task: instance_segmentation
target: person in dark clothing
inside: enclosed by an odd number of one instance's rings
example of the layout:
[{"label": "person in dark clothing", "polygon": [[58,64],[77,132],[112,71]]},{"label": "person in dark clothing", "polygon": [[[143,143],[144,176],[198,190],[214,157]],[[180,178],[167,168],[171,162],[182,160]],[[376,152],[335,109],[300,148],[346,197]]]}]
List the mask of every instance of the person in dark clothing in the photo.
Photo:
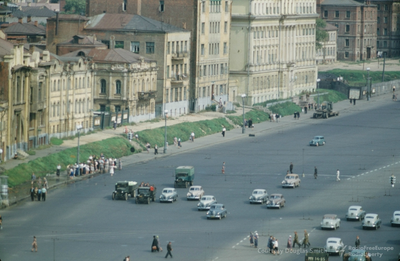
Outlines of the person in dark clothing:
[{"label": "person in dark clothing", "polygon": [[251,128],[252,128],[253,123],[252,125],[252,119],[249,119],[248,122],[248,127]]},{"label": "person in dark clothing", "polygon": [[315,179],[317,179],[318,173],[317,167],[315,165],[314,174]]},{"label": "person in dark clothing", "polygon": [[355,245],[356,249],[359,249],[360,245],[360,241],[359,236],[357,236],[355,241]]},{"label": "person in dark clothing", "polygon": [[289,167],[290,173],[293,173],[293,164],[291,161],[290,165],[290,169]]},{"label": "person in dark clothing", "polygon": [[38,187],[37,197],[38,201],[41,201],[41,193],[42,195],[41,191],[42,192],[40,187],[39,189]]},{"label": "person in dark clothing", "polygon": [[268,243],[267,247],[269,248],[269,253],[272,253],[273,245],[273,238],[271,235],[269,239],[268,238]]},{"label": "person in dark clothing", "polygon": [[353,105],[356,105],[356,99],[353,99]]},{"label": "person in dark clothing", "polygon": [[159,252],[159,242],[157,236],[153,236],[153,239],[151,252],[155,252],[155,251]]},{"label": "person in dark clothing", "polygon": [[301,244],[299,242],[298,235],[296,231],[294,233],[293,247],[297,246],[296,245],[297,243],[300,248]]},{"label": "person in dark clothing", "polygon": [[300,116],[300,112],[297,112],[297,117],[299,120]]},{"label": "person in dark clothing", "polygon": [[167,253],[165,257],[166,258],[167,258],[169,254],[170,255],[172,259],[173,257],[171,253],[172,251],[172,246],[170,241],[167,246]]},{"label": "person in dark clothing", "polygon": [[33,185],[30,190],[31,200],[32,201],[34,201],[35,192],[35,188],[34,190]]}]

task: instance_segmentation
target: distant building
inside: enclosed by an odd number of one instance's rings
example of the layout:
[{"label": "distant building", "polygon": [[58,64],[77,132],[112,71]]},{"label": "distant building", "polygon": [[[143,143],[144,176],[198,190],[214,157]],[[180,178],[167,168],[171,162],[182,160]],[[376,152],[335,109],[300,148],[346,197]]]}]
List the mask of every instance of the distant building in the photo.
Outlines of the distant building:
[{"label": "distant building", "polygon": [[56,45],[56,54],[61,56],[69,53],[72,52],[83,49],[107,49],[108,47],[107,45],[97,40],[96,36],[76,35],[74,35],[70,40],[63,43],[60,43]]},{"label": "distant building", "polygon": [[36,21],[34,22],[31,21],[23,24],[22,18],[19,18],[17,23],[3,24],[1,25],[1,29],[6,36],[6,39],[14,43],[40,43],[46,39],[46,33],[45,28]]},{"label": "distant building", "polygon": [[317,64],[324,64],[335,63],[337,60],[337,32],[338,28],[328,23],[327,23],[325,28],[324,29],[327,33],[327,38],[323,41],[321,42],[322,46],[322,48],[317,50],[316,53],[316,58]]},{"label": "distant building", "polygon": [[47,17],[48,18],[56,15],[56,12],[49,9],[45,6],[41,6],[37,7],[28,6],[23,8],[21,9],[23,10],[17,10],[11,13],[9,17],[7,17],[6,22],[10,23],[17,22],[19,18],[23,18],[23,21],[26,21],[27,23],[36,21],[40,24],[46,24]]}]

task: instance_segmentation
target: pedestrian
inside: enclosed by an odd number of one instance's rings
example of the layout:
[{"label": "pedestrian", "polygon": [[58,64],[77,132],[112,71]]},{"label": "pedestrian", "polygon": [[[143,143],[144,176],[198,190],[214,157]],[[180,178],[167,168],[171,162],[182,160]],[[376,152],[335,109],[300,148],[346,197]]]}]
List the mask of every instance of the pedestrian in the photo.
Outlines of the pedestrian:
[{"label": "pedestrian", "polygon": [[195,134],[193,131],[191,134],[191,141],[194,142],[195,138]]},{"label": "pedestrian", "polygon": [[297,112],[297,119],[301,118],[300,117],[300,112]]},{"label": "pedestrian", "polygon": [[293,174],[293,164],[291,161],[290,166],[289,168],[291,174],[292,172]]},{"label": "pedestrian", "polygon": [[273,245],[273,238],[271,235],[268,240],[267,246],[269,249],[269,253],[271,253],[272,255]]},{"label": "pedestrian", "polygon": [[178,142],[178,148],[179,148],[183,147],[181,145],[181,139],[179,137]]},{"label": "pedestrian", "polygon": [[251,117],[248,122],[248,127],[251,128],[252,128],[253,125]]},{"label": "pedestrian", "polygon": [[44,179],[44,184],[43,184],[46,189],[48,189],[48,182],[46,178],[44,176],[43,181]]},{"label": "pedestrian", "polygon": [[300,249],[301,244],[299,242],[298,235],[296,231],[294,232],[294,236],[293,247],[297,246],[296,245],[297,243]]},{"label": "pedestrian", "polygon": [[350,104],[352,104],[353,100],[352,102],[352,99],[348,99],[350,100]]},{"label": "pedestrian", "polygon": [[295,112],[294,114],[294,118],[296,121],[297,116],[297,112]]},{"label": "pedestrian", "polygon": [[275,238],[274,242],[273,243],[273,253],[274,255],[277,254],[279,255],[278,243],[278,239]]},{"label": "pedestrian", "polygon": [[36,253],[38,248],[37,245],[37,241],[35,236],[34,235],[33,240],[31,252],[34,252],[34,249]]},{"label": "pedestrian", "polygon": [[45,186],[44,185],[41,191],[42,199],[44,201],[46,201],[46,198],[47,190]]},{"label": "pedestrian", "polygon": [[336,176],[336,181],[339,181],[340,183],[340,173],[339,169],[337,169]]},{"label": "pedestrian", "polygon": [[353,99],[353,105],[356,105],[356,99]]},{"label": "pedestrian", "polygon": [[360,241],[359,236],[357,236],[355,241],[355,245],[356,249],[359,249],[360,245]]},{"label": "pedestrian", "polygon": [[35,187],[34,194],[34,198],[36,198],[37,200],[38,194],[38,189],[39,188]]},{"label": "pedestrian", "polygon": [[118,163],[116,158],[114,158],[113,163],[114,167],[117,168],[117,165]]},{"label": "pedestrian", "polygon": [[36,180],[36,177],[34,173],[32,173],[31,178],[32,185]]},{"label": "pedestrian", "polygon": [[222,129],[222,136],[225,137],[226,128],[224,126]]},{"label": "pedestrian", "polygon": [[315,165],[314,172],[314,178],[317,179],[318,173],[317,167]]},{"label": "pedestrian", "polygon": [[250,245],[253,246],[253,234],[254,233],[250,232]]},{"label": "pedestrian", "polygon": [[292,237],[290,234],[287,242],[287,247],[288,249],[292,249],[293,244]]},{"label": "pedestrian", "polygon": [[39,186],[37,193],[37,197],[38,201],[41,201],[42,191],[40,187]]},{"label": "pedestrian", "polygon": [[150,143],[147,142],[146,147],[148,153],[149,153],[150,147]]},{"label": "pedestrian", "polygon": [[257,248],[258,246],[258,235],[257,231],[254,235],[254,247]]},{"label": "pedestrian", "polygon": [[174,146],[177,146],[177,137],[174,137]]},{"label": "pedestrian", "polygon": [[70,178],[71,180],[74,176],[74,169],[72,166],[70,169]]},{"label": "pedestrian", "polygon": [[157,236],[156,237],[154,234],[153,239],[152,245],[151,252],[155,252],[155,251],[159,252],[159,242]]},{"label": "pedestrian", "polygon": [[61,169],[61,165],[59,164],[58,163],[56,173],[57,177],[61,176],[60,175]]},{"label": "pedestrian", "polygon": [[222,167],[222,174],[225,174],[225,162],[223,162]]},{"label": "pedestrian", "polygon": [[113,176],[114,172],[114,166],[110,161],[110,167],[109,165],[110,170],[109,171],[111,176]]},{"label": "pedestrian", "polygon": [[122,159],[121,158],[118,160],[118,164],[119,170],[122,170]]},{"label": "pedestrian", "polygon": [[34,187],[32,186],[31,185],[30,193],[31,197],[31,201],[34,201],[35,191]]},{"label": "pedestrian", "polygon": [[304,234],[303,247],[305,248],[307,246],[309,247],[310,246],[309,237],[309,236],[306,230],[304,230]]},{"label": "pedestrian", "polygon": [[167,253],[165,257],[166,259],[168,256],[169,254],[172,259],[173,257],[171,252],[173,251],[172,246],[170,241],[167,246]]},{"label": "pedestrian", "polygon": [[113,125],[114,130],[116,130],[117,124],[116,120],[115,122],[114,120]]},{"label": "pedestrian", "polygon": [[139,137],[137,133],[135,136],[136,140],[139,140]]},{"label": "pedestrian", "polygon": [[248,120],[246,118],[244,123],[245,127],[246,128],[247,128]]},{"label": "pedestrian", "polygon": [[157,155],[158,153],[158,148],[157,143],[154,147],[154,154]]},{"label": "pedestrian", "polygon": [[394,85],[392,89],[394,94],[396,87]]}]

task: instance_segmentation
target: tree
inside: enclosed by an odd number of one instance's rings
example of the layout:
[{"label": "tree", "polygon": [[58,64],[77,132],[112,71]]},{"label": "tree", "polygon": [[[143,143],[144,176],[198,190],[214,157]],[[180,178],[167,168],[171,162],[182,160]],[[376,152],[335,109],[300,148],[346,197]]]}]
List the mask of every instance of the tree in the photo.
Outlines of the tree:
[{"label": "tree", "polygon": [[86,1],[84,0],[66,0],[65,3],[64,9],[66,13],[71,14],[85,14],[86,5]]},{"label": "tree", "polygon": [[323,19],[319,18],[317,19],[316,20],[316,50],[318,50],[322,48],[322,43],[320,42],[324,42],[328,37],[328,33],[323,29],[326,27],[326,23]]}]

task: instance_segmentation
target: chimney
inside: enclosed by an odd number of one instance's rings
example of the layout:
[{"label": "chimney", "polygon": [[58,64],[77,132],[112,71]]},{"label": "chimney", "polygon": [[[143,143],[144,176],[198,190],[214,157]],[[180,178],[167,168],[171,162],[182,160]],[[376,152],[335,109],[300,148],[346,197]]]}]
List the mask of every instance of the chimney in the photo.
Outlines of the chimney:
[{"label": "chimney", "polygon": [[18,23],[22,24],[23,22],[23,21],[22,17],[18,17]]},{"label": "chimney", "polygon": [[27,18],[27,23],[30,23],[31,21],[31,15],[28,15]]},{"label": "chimney", "polygon": [[38,26],[38,21],[34,21],[34,24],[37,28]]}]

